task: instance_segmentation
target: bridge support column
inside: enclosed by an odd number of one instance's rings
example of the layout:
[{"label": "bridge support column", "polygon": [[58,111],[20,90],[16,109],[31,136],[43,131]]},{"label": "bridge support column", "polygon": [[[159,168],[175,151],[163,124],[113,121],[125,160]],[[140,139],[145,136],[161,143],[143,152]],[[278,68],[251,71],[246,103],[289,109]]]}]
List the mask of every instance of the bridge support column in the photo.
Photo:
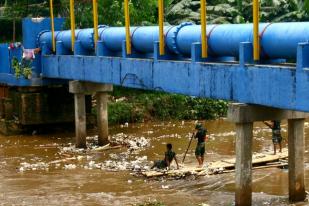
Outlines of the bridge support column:
[{"label": "bridge support column", "polygon": [[288,143],[289,157],[288,161],[289,165],[289,200],[292,202],[303,201],[306,197],[304,181],[304,150],[305,146],[304,135],[304,119],[289,119],[288,122]]},{"label": "bridge support column", "polygon": [[251,205],[252,199],[252,145],[253,121],[279,120],[288,119],[289,127],[289,193],[291,201],[301,201],[305,199],[304,172],[304,119],[309,117],[308,113],[285,110],[261,106],[234,103],[229,105],[228,114],[228,119],[236,124],[236,163],[235,167],[236,171],[236,183],[235,202],[237,206]]},{"label": "bridge support column", "polygon": [[85,100],[85,96],[84,94],[76,93],[74,95],[75,119],[75,125],[76,143],[76,147],[79,148],[86,148],[86,111]]},{"label": "bridge support column", "polygon": [[236,167],[235,165],[236,171],[236,186],[235,201],[236,205],[251,205],[252,195],[252,149],[253,127],[253,122],[247,123],[237,123],[236,126]]},{"label": "bridge support column", "polygon": [[85,100],[85,95],[96,94],[97,100],[97,118],[99,134],[98,142],[100,146],[108,143],[108,115],[107,108],[108,96],[108,92],[113,92],[113,85],[107,84],[101,84],[85,82],[77,81],[71,81],[69,84],[70,93],[73,93],[75,97],[75,116],[76,138],[76,148],[86,148],[86,123]]},{"label": "bridge support column", "polygon": [[96,96],[97,104],[97,114],[98,132],[99,132],[98,139],[98,143],[101,147],[102,146],[108,143],[108,104],[107,106],[108,100],[108,93],[106,92],[98,92]]}]

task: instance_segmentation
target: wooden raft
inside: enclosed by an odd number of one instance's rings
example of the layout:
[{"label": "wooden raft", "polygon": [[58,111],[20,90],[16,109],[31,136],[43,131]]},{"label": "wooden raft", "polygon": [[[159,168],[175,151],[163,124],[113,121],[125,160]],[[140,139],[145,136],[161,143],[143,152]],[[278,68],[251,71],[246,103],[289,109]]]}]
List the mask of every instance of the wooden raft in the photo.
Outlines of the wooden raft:
[{"label": "wooden raft", "polygon": [[[182,167],[178,170],[158,171],[148,171],[141,173],[147,177],[170,176],[184,176],[188,174],[199,175],[211,175],[223,173],[234,172],[235,170],[235,164],[236,158],[227,159],[208,163],[208,166],[203,168],[198,168],[194,166],[188,166]],[[272,167],[282,167],[287,166],[287,162],[281,162],[280,160],[288,158],[288,150],[283,148],[282,153],[278,153],[274,156],[273,153],[257,153],[252,156],[252,161],[253,169],[258,169]]]}]

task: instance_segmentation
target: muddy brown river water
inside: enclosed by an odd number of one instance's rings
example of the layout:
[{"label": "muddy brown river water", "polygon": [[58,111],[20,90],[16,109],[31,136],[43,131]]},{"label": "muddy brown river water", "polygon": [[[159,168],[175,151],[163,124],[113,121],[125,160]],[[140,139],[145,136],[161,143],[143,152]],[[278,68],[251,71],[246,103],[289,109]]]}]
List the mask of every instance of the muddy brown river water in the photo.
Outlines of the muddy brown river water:
[{"label": "muddy brown river water", "polygon": [[[162,202],[166,205],[185,206],[196,205],[234,205],[234,173],[200,177],[196,178],[192,176],[184,179],[174,180],[162,178],[156,180],[133,176],[131,171],[110,171],[86,167],[92,161],[98,163],[110,159],[112,153],[119,154],[126,149],[121,149],[105,151],[89,151],[78,154],[67,154],[61,153],[61,147],[74,142],[74,132],[49,135],[15,136],[8,137],[0,136],[0,205],[107,205],[132,205],[150,201],[157,201]],[[111,135],[123,133],[145,138],[150,140],[150,144],[134,155],[138,157],[146,157],[149,162],[161,158],[164,153],[166,143],[172,143],[180,162],[188,144],[188,134],[194,126],[194,122],[160,122],[158,123],[136,124],[126,127],[111,127],[110,131]],[[288,193],[287,169],[268,168],[261,170],[254,170],[253,175],[253,205],[288,205],[287,197]],[[234,157],[235,151],[235,139],[234,126],[224,120],[207,121],[205,124],[211,135],[211,139],[207,144],[206,162]],[[272,149],[271,131],[261,123],[255,123],[254,128],[254,136],[253,147],[254,153]],[[309,188],[309,152],[309,135],[306,136],[306,155],[305,159],[306,175],[306,187]],[[191,165],[197,164],[194,157],[194,143],[191,147],[185,165]],[[20,169],[26,164],[36,164],[40,162],[44,165],[37,165],[29,170]],[[287,137],[286,122],[283,122],[283,137]],[[76,156],[77,160],[65,162],[60,161]],[[309,123],[304,126],[308,135],[309,129]],[[90,131],[89,136],[94,135],[96,131]],[[307,201],[296,205],[308,205]],[[284,147],[288,146],[284,143]]]}]

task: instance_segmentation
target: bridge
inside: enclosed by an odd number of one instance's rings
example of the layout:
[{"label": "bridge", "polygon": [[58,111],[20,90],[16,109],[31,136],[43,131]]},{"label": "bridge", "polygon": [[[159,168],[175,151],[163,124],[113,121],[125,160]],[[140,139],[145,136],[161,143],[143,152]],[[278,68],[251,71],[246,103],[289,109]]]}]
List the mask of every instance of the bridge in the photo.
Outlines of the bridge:
[{"label": "bridge", "polygon": [[[52,43],[51,32],[49,32],[48,19],[43,20],[39,25],[48,25],[35,32],[32,28],[39,28],[38,24],[29,19],[24,19],[24,48],[42,48],[41,64],[38,62],[35,72],[45,78],[74,80],[117,85],[128,87],[169,92],[174,93],[254,104],[291,110],[309,112],[309,94],[305,88],[309,88],[309,77],[308,42],[309,22],[260,24],[261,36],[261,51],[262,59],[256,64],[253,59],[252,32],[252,25],[248,24],[238,25],[208,25],[207,30],[209,58],[201,58],[201,30],[199,26],[186,23],[176,26],[164,27],[167,51],[165,55],[159,55],[159,28],[154,26],[146,27],[131,27],[132,49],[132,54],[126,54],[126,35],[125,28],[103,26],[99,28],[100,40],[95,48],[93,29],[76,30],[76,40],[73,53],[71,49],[71,31],[60,31],[55,33],[56,45],[56,53],[52,55]],[[15,78],[9,80],[4,78],[3,83],[11,83],[23,86],[28,84],[21,80],[16,83]],[[34,84],[30,79],[28,85]]]},{"label": "bridge", "polygon": [[[131,27],[128,24],[124,27],[95,26],[95,28],[62,30],[64,19],[52,17],[52,21],[47,18],[33,19],[27,18],[23,20],[23,48],[19,45],[0,44],[0,83],[6,87],[33,88],[56,85],[69,85],[70,92],[74,94],[76,135],[76,147],[86,147],[85,95],[96,93],[98,108],[99,144],[105,144],[108,140],[108,118],[107,109],[108,93],[113,90],[113,85],[182,94],[191,96],[225,100],[242,103],[229,105],[228,119],[236,123],[236,205],[251,205],[252,177],[251,165],[252,159],[252,139],[253,121],[288,119],[289,129],[289,195],[291,202],[305,200],[304,171],[304,121],[309,111],[309,22],[263,23],[258,24],[220,25],[195,25],[189,23],[173,26],[161,26]],[[22,53],[35,51],[41,51],[36,54],[32,66],[32,75],[17,78],[12,63],[13,58],[22,59]],[[258,36],[259,42],[255,43]]]}]

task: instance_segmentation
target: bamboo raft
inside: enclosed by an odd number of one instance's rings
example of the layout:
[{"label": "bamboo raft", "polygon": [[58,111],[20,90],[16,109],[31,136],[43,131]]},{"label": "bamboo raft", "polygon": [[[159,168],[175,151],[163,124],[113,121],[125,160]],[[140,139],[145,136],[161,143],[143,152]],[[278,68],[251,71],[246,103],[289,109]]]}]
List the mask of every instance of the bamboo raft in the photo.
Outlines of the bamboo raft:
[{"label": "bamboo raft", "polygon": [[[150,178],[153,177],[166,176],[179,177],[189,175],[187,174],[200,176],[205,175],[212,175],[224,173],[235,172],[235,166],[236,158],[231,159],[227,159],[208,163],[207,167],[199,168],[192,166],[186,166],[181,168],[177,170],[172,170],[148,171],[141,173],[146,177]],[[287,161],[283,161],[288,158],[288,150],[283,148],[282,153],[278,153],[275,155],[272,153],[257,153],[252,156],[252,165],[253,169],[260,169],[274,167],[278,167],[280,168],[285,167],[288,165]]]}]

